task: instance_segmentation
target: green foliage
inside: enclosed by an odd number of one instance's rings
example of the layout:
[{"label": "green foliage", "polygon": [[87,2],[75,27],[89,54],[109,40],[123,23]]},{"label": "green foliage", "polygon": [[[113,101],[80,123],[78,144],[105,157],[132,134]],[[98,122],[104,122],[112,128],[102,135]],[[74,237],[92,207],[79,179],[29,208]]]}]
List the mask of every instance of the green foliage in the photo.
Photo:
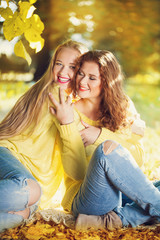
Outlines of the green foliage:
[{"label": "green foliage", "polygon": [[41,36],[42,33],[44,29],[44,25],[40,18],[37,14],[33,14],[36,8],[32,5],[36,2],[36,0],[22,1],[18,1],[17,7],[18,7],[16,11],[13,14],[13,12],[9,6],[9,1],[6,0],[8,7],[4,8],[0,8],[0,15],[5,19],[3,25],[3,30],[4,36],[6,40],[10,41],[16,37],[18,36],[19,37],[19,41],[17,42],[15,46],[14,51],[16,55],[23,58],[27,61],[30,66],[31,62],[31,58],[27,52],[22,40],[25,39],[29,42],[29,45],[33,50],[34,48],[36,53],[40,51],[43,48],[44,44],[44,40]]},{"label": "green foliage", "polygon": [[147,126],[153,127],[156,128],[160,128],[160,88],[158,85],[154,85],[148,84],[149,85],[141,84],[128,84],[125,86],[127,94],[130,96],[134,103],[138,112],[141,114],[141,118],[146,121]]}]

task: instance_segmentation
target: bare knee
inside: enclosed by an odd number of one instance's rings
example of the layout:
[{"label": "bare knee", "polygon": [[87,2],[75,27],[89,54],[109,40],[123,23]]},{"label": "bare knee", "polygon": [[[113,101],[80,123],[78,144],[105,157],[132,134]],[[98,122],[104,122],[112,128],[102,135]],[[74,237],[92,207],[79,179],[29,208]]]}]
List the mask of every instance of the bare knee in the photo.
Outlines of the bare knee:
[{"label": "bare knee", "polygon": [[8,213],[22,216],[24,220],[25,219],[28,219],[30,215],[30,210],[31,209],[27,208],[21,211],[13,212],[15,211],[9,211]]},{"label": "bare knee", "polygon": [[28,179],[27,182],[28,186],[27,184],[27,187],[29,191],[29,197],[28,206],[30,206],[34,204],[40,199],[41,193],[41,189],[38,183],[35,181],[31,179]]},{"label": "bare knee", "polygon": [[25,210],[19,211],[9,211],[8,213],[12,214],[16,214],[21,216],[25,219],[27,219],[29,217],[30,213],[30,209],[29,207],[34,204],[40,199],[41,193],[41,189],[38,183],[35,181],[31,179],[28,179],[27,182],[27,186],[26,188],[28,189],[29,193],[28,208],[23,209]]},{"label": "bare knee", "polygon": [[107,155],[113,151],[119,144],[116,142],[110,140],[106,140],[108,141],[104,142],[103,149],[104,154]]}]

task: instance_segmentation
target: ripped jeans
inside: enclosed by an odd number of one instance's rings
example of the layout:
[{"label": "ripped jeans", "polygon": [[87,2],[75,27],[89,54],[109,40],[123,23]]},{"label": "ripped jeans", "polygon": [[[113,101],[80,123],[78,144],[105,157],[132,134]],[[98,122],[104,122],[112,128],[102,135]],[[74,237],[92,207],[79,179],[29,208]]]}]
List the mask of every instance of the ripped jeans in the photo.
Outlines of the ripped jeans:
[{"label": "ripped jeans", "polygon": [[[31,179],[36,181],[36,180],[32,175],[11,153],[7,148],[1,147],[0,148],[0,232],[4,231],[6,229],[15,227],[23,223],[24,219],[21,215],[8,213],[8,212],[12,211],[14,212],[24,210],[28,205],[29,193],[27,189],[27,179]],[[36,203],[31,206],[30,207],[30,213],[31,213],[37,209],[37,203]]]},{"label": "ripped jeans", "polygon": [[[104,143],[101,143],[95,151],[89,164],[86,175],[82,184],[78,192],[73,201],[72,206],[72,210],[73,214],[77,217],[79,213],[83,214],[92,215],[103,215],[113,210],[119,215],[122,221],[123,226],[130,226],[134,227],[149,221],[155,217],[160,221],[160,181],[157,182],[155,186],[152,182],[147,179],[128,150],[119,145],[109,154],[104,154],[103,147]],[[134,202],[131,204],[127,204],[122,208],[121,194],[123,193],[130,199]]]}]

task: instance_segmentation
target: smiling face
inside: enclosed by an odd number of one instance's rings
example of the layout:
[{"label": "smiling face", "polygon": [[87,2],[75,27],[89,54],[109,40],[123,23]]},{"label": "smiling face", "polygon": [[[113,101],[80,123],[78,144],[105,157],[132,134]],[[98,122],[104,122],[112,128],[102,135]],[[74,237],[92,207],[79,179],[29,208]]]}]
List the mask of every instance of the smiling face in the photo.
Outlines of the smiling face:
[{"label": "smiling face", "polygon": [[53,68],[53,75],[54,81],[58,83],[63,89],[67,89],[68,88],[70,83],[72,80],[74,73],[75,65],[75,61],[76,59],[80,54],[77,50],[70,48],[65,47],[64,49],[63,47],[57,55],[54,67]]},{"label": "smiling face", "polygon": [[99,68],[98,64],[94,62],[84,62],[77,74],[76,81],[77,93],[80,98],[97,99],[101,99],[101,94],[102,90],[101,79],[100,75]]}]

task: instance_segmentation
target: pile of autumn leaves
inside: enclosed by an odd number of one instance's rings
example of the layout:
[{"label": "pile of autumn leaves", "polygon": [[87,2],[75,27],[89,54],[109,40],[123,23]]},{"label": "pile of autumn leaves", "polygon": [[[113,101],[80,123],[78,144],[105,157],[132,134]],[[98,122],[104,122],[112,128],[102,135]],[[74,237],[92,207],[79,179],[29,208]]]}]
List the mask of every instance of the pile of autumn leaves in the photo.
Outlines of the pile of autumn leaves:
[{"label": "pile of autumn leaves", "polygon": [[[33,221],[23,226],[12,229],[0,234],[0,239],[5,240],[11,239],[14,240],[49,240],[47,239],[54,240],[60,239],[67,240],[79,240],[77,239],[86,240],[115,240],[119,239],[128,240],[156,240],[160,239],[160,224],[155,225],[141,226],[137,228],[130,228],[111,231],[109,230],[102,230],[94,231],[94,228],[87,231],[76,231],[73,229],[67,227],[62,224],[57,224],[52,221],[47,222],[40,217],[40,218]],[[160,140],[160,129],[155,130],[147,128],[144,140],[144,145],[146,154],[144,167],[144,171],[151,180],[160,179],[160,148],[158,147]]]},{"label": "pile of autumn leaves", "polygon": [[151,228],[152,227],[140,227],[135,229],[133,228],[123,229],[111,231],[109,230],[102,230],[94,231],[94,229],[91,229],[87,231],[76,231],[72,229],[66,227],[62,224],[56,224],[53,222],[46,222],[43,220],[36,220],[36,221],[25,226],[12,229],[2,234],[0,234],[0,239],[25,240],[49,240],[47,239],[54,240],[60,239],[67,240],[79,240],[77,239],[86,240],[115,240],[119,239],[130,240],[134,239],[139,240],[156,240],[160,239],[160,225],[155,226]]}]

